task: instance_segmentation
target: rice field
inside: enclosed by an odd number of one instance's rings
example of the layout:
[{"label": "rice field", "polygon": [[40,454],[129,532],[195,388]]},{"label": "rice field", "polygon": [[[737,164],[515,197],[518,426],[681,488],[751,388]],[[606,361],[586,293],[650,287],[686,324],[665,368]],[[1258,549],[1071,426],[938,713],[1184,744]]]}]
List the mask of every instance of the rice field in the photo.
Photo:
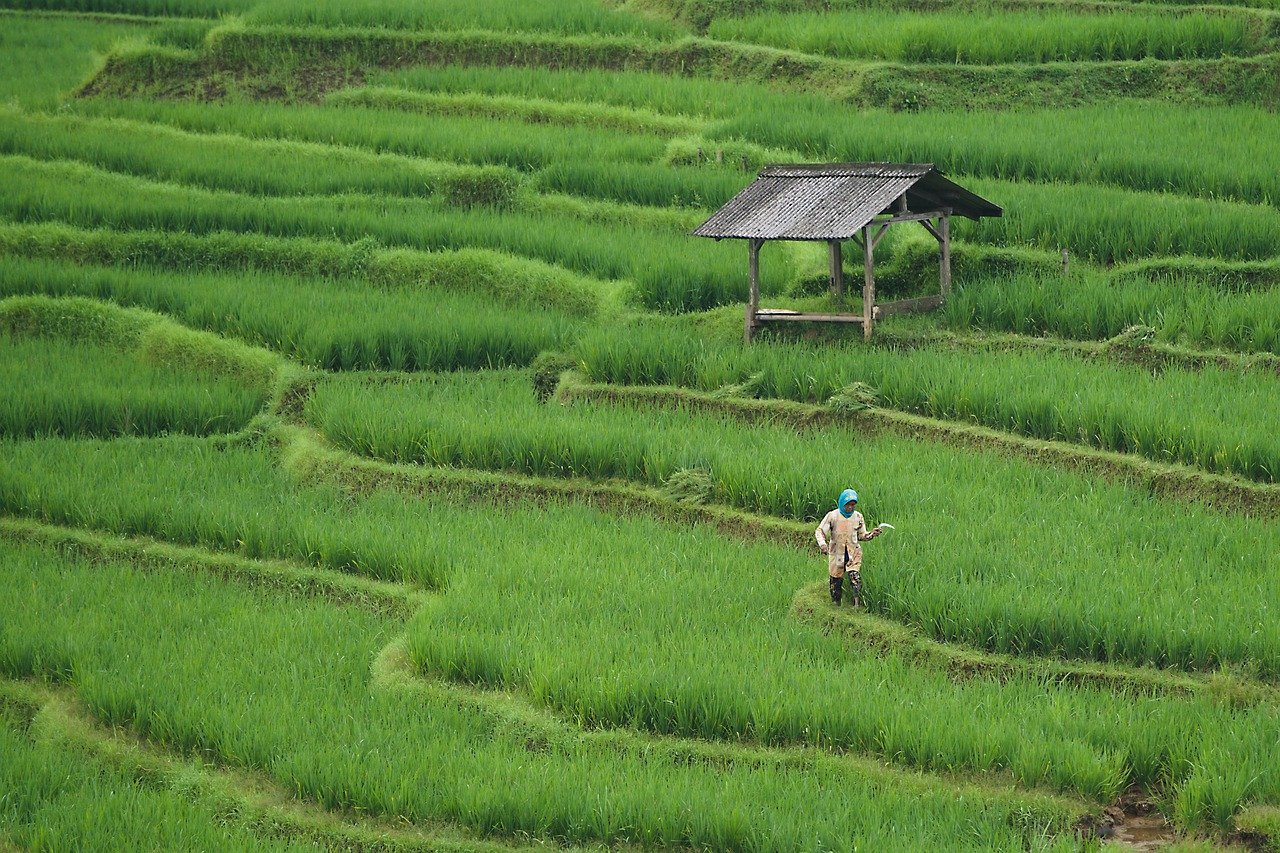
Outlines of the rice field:
[{"label": "rice field", "polygon": [[[9,0],[0,11],[0,595],[0,849],[505,850],[1095,850],[1146,811],[1173,849],[1277,845],[1280,636],[1275,630],[1280,321],[1274,5],[968,3],[650,0],[545,3],[246,0]],[[927,161],[1005,210],[1001,219],[953,222],[953,291],[938,313],[883,318],[870,344],[853,330],[796,324],[742,344],[748,247],[688,234],[769,162]],[[827,294],[828,254],[822,243],[768,243],[760,259],[764,305],[810,312],[859,311],[860,251],[845,244],[846,299]],[[857,488],[865,520],[895,527],[863,547],[862,607],[832,604],[813,530],[845,487]],[[882,300],[924,295],[937,287],[936,251],[916,227],[899,229],[875,251]]]}]

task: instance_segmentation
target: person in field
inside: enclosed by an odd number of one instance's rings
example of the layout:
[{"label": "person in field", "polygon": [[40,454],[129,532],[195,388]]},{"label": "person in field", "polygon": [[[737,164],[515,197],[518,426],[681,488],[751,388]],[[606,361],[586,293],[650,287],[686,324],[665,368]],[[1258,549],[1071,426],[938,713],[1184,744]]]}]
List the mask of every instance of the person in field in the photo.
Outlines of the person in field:
[{"label": "person in field", "polygon": [[861,584],[860,569],[862,558],[861,542],[876,538],[882,531],[879,527],[868,532],[862,514],[856,510],[858,497],[854,489],[846,489],[839,496],[837,508],[828,512],[816,529],[816,539],[819,547],[828,558],[830,593],[833,603],[837,606],[841,604],[843,579],[848,575],[852,592],[851,605],[857,607],[861,602]]}]

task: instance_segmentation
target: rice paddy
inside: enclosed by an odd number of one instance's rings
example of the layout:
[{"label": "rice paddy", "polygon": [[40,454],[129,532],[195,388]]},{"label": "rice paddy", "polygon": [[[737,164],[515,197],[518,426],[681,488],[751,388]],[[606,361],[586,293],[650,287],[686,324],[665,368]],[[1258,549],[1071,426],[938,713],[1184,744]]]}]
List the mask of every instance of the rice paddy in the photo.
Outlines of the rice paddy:
[{"label": "rice paddy", "polygon": [[[1140,812],[1177,849],[1280,844],[1278,576],[1280,291],[1274,12],[1265,5],[947,3],[665,0],[554,3],[246,0],[13,0],[0,13],[0,700],[0,849],[505,850],[1091,850]],[[747,246],[688,234],[770,162],[927,162],[1004,209],[1002,218],[952,223],[953,290],[938,313],[882,318],[874,335],[800,323],[742,344]],[[763,304],[809,312],[860,311],[859,292],[830,296],[822,243],[767,243],[761,261]],[[813,528],[850,486],[868,523],[894,527],[863,547],[861,608],[831,603]],[[934,293],[939,272],[932,238],[906,227],[876,248],[882,301]],[[861,279],[863,255],[845,244],[845,281]]]}]

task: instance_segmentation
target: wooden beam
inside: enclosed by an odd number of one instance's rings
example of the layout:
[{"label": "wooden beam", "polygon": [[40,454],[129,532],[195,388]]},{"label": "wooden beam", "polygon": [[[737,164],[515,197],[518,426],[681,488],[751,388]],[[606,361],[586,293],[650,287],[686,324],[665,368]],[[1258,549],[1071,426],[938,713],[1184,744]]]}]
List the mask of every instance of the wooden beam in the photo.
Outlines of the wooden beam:
[{"label": "wooden beam", "polygon": [[935,309],[943,305],[943,298],[940,294],[927,296],[885,303],[875,306],[874,315],[876,319],[896,314],[917,313]]},{"label": "wooden beam", "polygon": [[930,221],[926,220],[921,220],[920,223],[935,239],[941,242],[942,238],[940,232],[934,227]]},{"label": "wooden beam", "polygon": [[875,287],[873,262],[874,244],[871,238],[869,226],[864,226],[862,232],[865,249],[864,254],[863,324],[864,338],[869,340],[872,334],[874,320],[873,309],[875,302]]},{"label": "wooden beam", "polygon": [[766,309],[759,312],[757,316],[757,323],[780,322],[829,322],[859,324],[865,323],[862,315],[810,313]]},{"label": "wooden beam", "polygon": [[844,286],[841,244],[839,240],[830,240],[829,244],[830,256],[830,269],[831,291],[833,296],[838,299],[844,296]]},{"label": "wooden beam", "polygon": [[753,237],[749,242],[749,298],[746,308],[744,339],[748,345],[753,341],[757,325],[757,312],[759,304],[759,253],[763,240]]},{"label": "wooden beam", "polygon": [[950,215],[948,210],[942,217],[939,223],[940,239],[940,281],[941,297],[944,301],[949,296],[952,281],[950,236],[949,223]]},{"label": "wooden beam", "polygon": [[895,224],[901,222],[923,221],[938,218],[950,211],[947,209],[943,208],[927,212],[895,214],[890,217],[885,219],[873,220],[873,223]]},{"label": "wooden beam", "polygon": [[872,236],[871,241],[872,250],[877,245],[885,235],[891,224],[894,224],[893,220],[888,220],[881,223],[876,233]]}]

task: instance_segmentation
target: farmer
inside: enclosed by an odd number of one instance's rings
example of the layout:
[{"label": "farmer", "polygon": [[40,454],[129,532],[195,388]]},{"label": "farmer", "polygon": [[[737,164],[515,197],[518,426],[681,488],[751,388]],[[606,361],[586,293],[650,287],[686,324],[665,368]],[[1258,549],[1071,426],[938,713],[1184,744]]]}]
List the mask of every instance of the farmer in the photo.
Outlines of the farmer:
[{"label": "farmer", "polygon": [[859,606],[861,589],[860,567],[862,558],[861,542],[876,538],[882,531],[878,527],[868,532],[862,514],[856,510],[858,495],[853,489],[846,489],[840,494],[837,508],[827,513],[816,530],[816,540],[822,552],[828,556],[830,592],[832,602],[838,606],[841,602],[843,578],[848,575],[852,592],[851,606]]}]

